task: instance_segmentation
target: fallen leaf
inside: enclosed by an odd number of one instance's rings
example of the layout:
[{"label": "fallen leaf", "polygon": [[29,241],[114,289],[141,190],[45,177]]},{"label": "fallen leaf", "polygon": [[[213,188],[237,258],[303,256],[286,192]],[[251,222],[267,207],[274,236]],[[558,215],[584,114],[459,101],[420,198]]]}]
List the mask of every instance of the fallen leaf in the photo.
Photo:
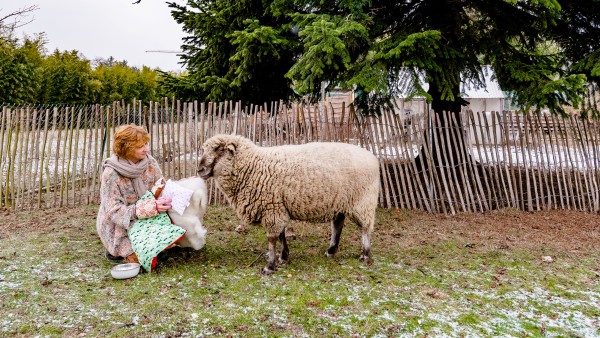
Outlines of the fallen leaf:
[{"label": "fallen leaf", "polygon": [[448,297],[444,294],[436,290],[432,289],[428,290],[425,294],[433,298],[438,299],[444,299]]}]

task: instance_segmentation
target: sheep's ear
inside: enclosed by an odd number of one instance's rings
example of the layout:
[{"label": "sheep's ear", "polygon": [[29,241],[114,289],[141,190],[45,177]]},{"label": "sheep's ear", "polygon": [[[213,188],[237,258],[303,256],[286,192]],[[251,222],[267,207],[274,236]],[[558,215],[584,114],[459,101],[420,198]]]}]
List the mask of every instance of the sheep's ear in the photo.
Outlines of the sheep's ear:
[{"label": "sheep's ear", "polygon": [[225,151],[226,144],[218,144],[220,145],[216,146],[214,150],[215,152],[218,156],[222,156]]},{"label": "sheep's ear", "polygon": [[236,144],[231,143],[227,145],[227,150],[232,154],[234,154],[236,151]]}]

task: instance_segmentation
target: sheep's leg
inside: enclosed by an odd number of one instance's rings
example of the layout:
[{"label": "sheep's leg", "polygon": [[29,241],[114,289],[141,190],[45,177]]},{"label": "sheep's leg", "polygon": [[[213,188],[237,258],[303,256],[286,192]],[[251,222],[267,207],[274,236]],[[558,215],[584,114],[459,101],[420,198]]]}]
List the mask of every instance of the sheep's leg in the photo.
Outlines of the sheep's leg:
[{"label": "sheep's leg", "polygon": [[361,255],[359,259],[369,264],[372,263],[371,256],[370,234],[369,232],[363,230],[362,237],[362,250]]},{"label": "sheep's leg", "polygon": [[327,257],[332,258],[336,252],[337,252],[341,235],[344,224],[345,216],[343,213],[338,213],[334,218],[331,223],[331,234],[330,245],[326,252]]},{"label": "sheep's leg", "polygon": [[276,245],[278,238],[278,236],[270,233],[268,235],[268,244],[267,261],[267,265],[263,268],[263,272],[265,275],[269,275],[275,272],[276,268],[276,263],[275,256]]},{"label": "sheep's leg", "polygon": [[276,270],[276,248],[277,240],[282,241],[282,248],[280,261],[282,260],[287,261],[289,252],[285,236],[285,228],[288,221],[289,223],[289,218],[284,212],[274,212],[272,213],[263,215],[263,222],[267,231],[268,243],[267,264],[263,270],[264,274],[268,275],[272,273]]},{"label": "sheep's leg", "polygon": [[290,239],[292,240],[296,239],[296,235],[294,230],[293,227],[289,226],[287,228],[286,226],[285,233],[286,239]]},{"label": "sheep's leg", "polygon": [[366,222],[361,223],[362,235],[361,241],[362,243],[362,250],[361,255],[359,259],[364,262],[368,264],[372,264],[371,253],[371,235],[373,231],[375,221],[373,217],[373,219]]},{"label": "sheep's leg", "polygon": [[279,260],[279,264],[283,265],[287,263],[289,255],[289,250],[287,244],[286,238],[286,234],[285,230],[281,232],[279,236],[279,240],[282,246],[281,254]]}]

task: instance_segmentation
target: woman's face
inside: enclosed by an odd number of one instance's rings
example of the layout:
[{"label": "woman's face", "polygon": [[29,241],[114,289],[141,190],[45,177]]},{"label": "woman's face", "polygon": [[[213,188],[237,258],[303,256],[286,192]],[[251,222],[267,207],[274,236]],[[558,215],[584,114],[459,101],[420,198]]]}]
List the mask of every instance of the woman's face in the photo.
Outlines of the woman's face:
[{"label": "woman's face", "polygon": [[127,158],[134,163],[136,163],[142,160],[147,157],[148,151],[148,142],[140,147],[134,148],[130,153],[130,158]]}]

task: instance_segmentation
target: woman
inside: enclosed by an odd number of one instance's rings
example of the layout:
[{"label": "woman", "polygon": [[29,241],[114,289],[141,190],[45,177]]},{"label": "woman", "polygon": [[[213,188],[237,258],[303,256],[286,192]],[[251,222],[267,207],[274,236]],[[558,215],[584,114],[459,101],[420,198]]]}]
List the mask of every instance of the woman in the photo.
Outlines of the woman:
[{"label": "woman", "polygon": [[96,227],[101,240],[106,250],[106,258],[115,260],[124,258],[124,262],[139,262],[126,232],[132,224],[138,220],[152,217],[170,209],[171,199],[156,199],[138,201],[153,185],[156,181],[163,177],[162,172],[157,162],[148,152],[149,135],[142,127],[134,125],[124,125],[117,128],[113,138],[113,155],[104,161],[101,181],[100,204]]}]

